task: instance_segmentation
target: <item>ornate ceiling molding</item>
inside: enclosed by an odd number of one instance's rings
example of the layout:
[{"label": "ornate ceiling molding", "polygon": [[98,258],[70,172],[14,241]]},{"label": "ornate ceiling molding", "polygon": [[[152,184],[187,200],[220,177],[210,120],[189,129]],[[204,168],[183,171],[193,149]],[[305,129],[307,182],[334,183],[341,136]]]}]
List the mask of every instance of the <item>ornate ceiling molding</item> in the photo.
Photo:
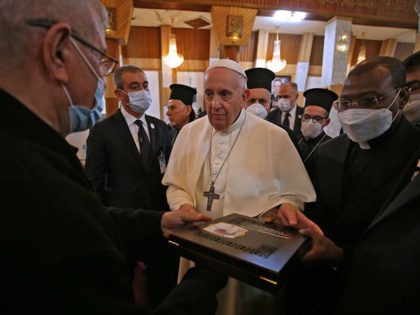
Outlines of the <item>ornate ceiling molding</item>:
[{"label": "ornate ceiling molding", "polygon": [[418,24],[418,16],[414,9],[416,0],[239,0],[154,0],[153,2],[145,0],[134,0],[134,6],[140,8],[160,8],[177,10],[205,11],[209,12],[212,6],[229,6],[246,8],[258,10],[258,15],[269,16],[275,10],[283,9],[297,11],[304,11],[310,14],[307,19],[327,21],[335,16],[345,16],[353,18],[353,23],[358,24],[410,28],[417,28]]},{"label": "ornate ceiling molding", "polygon": [[108,12],[109,21],[109,25],[106,31],[106,37],[117,40],[123,45],[127,45],[130,30],[131,26],[131,21],[133,14],[134,9],[132,0],[101,0],[101,3],[107,8]]}]

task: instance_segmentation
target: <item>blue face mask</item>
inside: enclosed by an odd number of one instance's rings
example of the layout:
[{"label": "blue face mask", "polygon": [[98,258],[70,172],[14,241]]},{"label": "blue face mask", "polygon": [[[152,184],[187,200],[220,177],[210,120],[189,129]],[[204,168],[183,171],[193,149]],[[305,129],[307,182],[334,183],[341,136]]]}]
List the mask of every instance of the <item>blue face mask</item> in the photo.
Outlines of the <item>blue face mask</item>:
[{"label": "blue face mask", "polygon": [[127,93],[125,91],[121,90],[124,94],[128,95],[129,99],[130,102],[127,104],[129,108],[133,111],[137,113],[144,113],[150,106],[152,102],[152,99],[149,91],[143,89],[143,90],[136,91]]},{"label": "blue face mask", "polygon": [[101,114],[104,107],[104,102],[105,82],[101,77],[98,81],[96,90],[95,95],[95,104],[92,109],[86,108],[88,107],[78,105],[74,105],[69,93],[66,87],[63,84],[62,87],[70,103],[69,110],[70,128],[69,132],[71,133],[85,130],[90,128],[97,122],[101,120],[102,114]]},{"label": "blue face mask", "polygon": [[70,126],[69,133],[75,132],[82,131],[90,128],[97,122],[101,119],[101,114],[104,107],[104,103],[105,83],[104,79],[98,75],[84,54],[76,44],[73,39],[70,40],[84,61],[97,79],[97,87],[95,93],[95,104],[91,109],[84,106],[74,104],[70,95],[67,88],[62,83],[61,85],[64,92],[68,100],[69,104],[69,122]]}]

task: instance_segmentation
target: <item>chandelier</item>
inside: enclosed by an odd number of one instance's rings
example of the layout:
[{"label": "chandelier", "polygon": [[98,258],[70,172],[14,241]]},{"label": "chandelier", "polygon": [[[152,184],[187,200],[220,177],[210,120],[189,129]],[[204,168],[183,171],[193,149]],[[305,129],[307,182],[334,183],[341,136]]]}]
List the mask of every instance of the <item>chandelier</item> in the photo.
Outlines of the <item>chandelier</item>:
[{"label": "chandelier", "polygon": [[175,34],[171,34],[170,38],[169,47],[169,51],[168,55],[164,56],[163,60],[167,66],[171,68],[175,68],[179,66],[183,63],[184,59],[183,55],[177,53],[176,39]]},{"label": "chandelier", "polygon": [[281,71],[286,67],[287,63],[286,59],[281,59],[281,55],[280,50],[281,42],[278,38],[278,33],[277,31],[276,40],[275,39],[274,42],[273,55],[272,59],[266,62],[266,67],[275,73]]}]

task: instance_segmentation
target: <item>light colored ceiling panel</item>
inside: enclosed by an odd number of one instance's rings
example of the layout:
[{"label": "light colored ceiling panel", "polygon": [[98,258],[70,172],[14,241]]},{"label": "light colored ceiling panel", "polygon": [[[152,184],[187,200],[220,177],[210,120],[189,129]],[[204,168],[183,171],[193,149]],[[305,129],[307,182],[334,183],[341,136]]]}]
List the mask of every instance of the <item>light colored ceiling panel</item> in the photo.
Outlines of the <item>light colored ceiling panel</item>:
[{"label": "light colored ceiling panel", "polygon": [[[153,9],[134,8],[132,26],[146,26],[157,27],[164,24],[171,25],[176,28],[190,28],[190,26],[184,22],[199,18],[209,23],[210,25],[201,28],[206,29],[211,28],[211,14],[207,12],[185,11],[175,10]],[[317,35],[323,36],[326,22],[320,21],[315,21],[305,20],[301,22],[279,22],[272,17],[262,16],[256,16],[253,30],[265,29],[274,34],[278,28],[280,33],[293,34],[302,34],[306,32],[311,32]],[[357,38],[363,38],[362,32],[365,34],[364,38],[368,40],[377,40],[396,39],[401,42],[415,42],[416,34],[416,30],[412,29],[381,27],[358,25],[353,25],[352,28],[353,35]]]}]

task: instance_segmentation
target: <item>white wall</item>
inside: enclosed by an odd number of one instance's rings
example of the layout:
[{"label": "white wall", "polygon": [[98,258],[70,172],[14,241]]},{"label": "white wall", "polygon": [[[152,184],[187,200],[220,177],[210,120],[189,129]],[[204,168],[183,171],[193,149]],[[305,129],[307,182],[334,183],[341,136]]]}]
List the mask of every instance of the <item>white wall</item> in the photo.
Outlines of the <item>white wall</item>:
[{"label": "white wall", "polygon": [[177,83],[187,85],[189,86],[197,89],[197,95],[196,101],[193,105],[193,109],[194,109],[196,113],[199,108],[203,106],[204,88],[204,73],[202,72],[183,72],[179,71],[178,73],[177,71]]},{"label": "white wall", "polygon": [[156,117],[160,119],[160,103],[159,82],[159,72],[157,71],[145,71],[146,74],[148,78],[149,83],[149,87],[152,99],[152,104],[146,113],[148,115]]},{"label": "white wall", "polygon": [[322,77],[320,76],[308,76],[306,82],[306,86],[304,90],[304,91],[313,88],[322,88]]}]

